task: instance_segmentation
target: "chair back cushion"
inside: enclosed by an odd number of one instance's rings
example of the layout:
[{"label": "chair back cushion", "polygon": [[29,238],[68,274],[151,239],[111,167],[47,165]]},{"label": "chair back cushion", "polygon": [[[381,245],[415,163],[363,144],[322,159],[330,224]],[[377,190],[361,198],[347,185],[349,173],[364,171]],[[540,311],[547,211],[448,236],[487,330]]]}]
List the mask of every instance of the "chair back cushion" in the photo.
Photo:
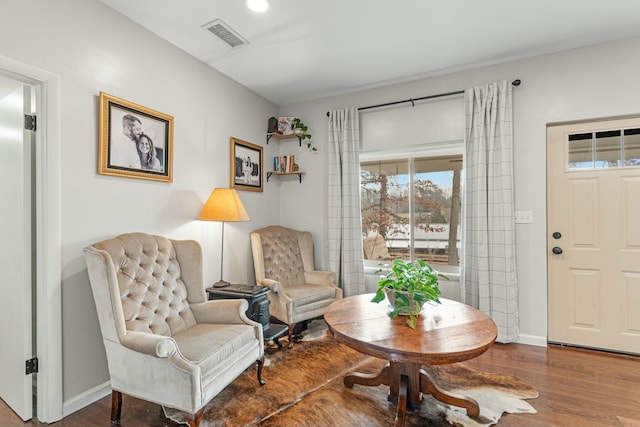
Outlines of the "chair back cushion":
[{"label": "chair back cushion", "polygon": [[[125,330],[147,332],[159,335],[172,336],[188,328],[196,323],[194,315],[189,305],[187,291],[173,241],[159,236],[153,236],[142,233],[129,233],[92,245],[95,249],[106,252],[112,263],[104,268],[113,268],[115,274],[107,274],[106,277],[115,277],[117,283],[103,284],[108,287],[117,286],[117,290],[111,289],[110,295],[119,295],[119,300],[112,303],[121,307],[112,307],[113,317],[124,316]],[[202,262],[195,261],[187,263],[192,266],[200,266]],[[110,301],[96,301],[97,304],[109,304]]]},{"label": "chair back cushion", "polygon": [[285,286],[293,286],[305,283],[304,268],[302,259],[297,231],[281,226],[271,226],[255,231],[261,235],[261,242],[263,254],[264,268],[265,277],[270,279],[277,280]]}]

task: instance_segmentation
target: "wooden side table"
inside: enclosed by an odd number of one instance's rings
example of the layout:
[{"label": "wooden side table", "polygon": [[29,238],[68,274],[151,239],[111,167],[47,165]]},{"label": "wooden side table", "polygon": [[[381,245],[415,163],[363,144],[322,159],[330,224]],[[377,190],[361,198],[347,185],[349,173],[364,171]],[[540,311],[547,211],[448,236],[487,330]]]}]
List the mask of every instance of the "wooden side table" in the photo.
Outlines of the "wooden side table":
[{"label": "wooden side table", "polygon": [[269,287],[240,284],[232,284],[221,288],[210,287],[206,289],[209,300],[220,299],[244,299],[248,301],[249,307],[246,313],[248,317],[252,320],[262,324],[263,328],[263,336],[265,341],[273,340],[278,347],[282,348],[279,338],[289,331],[287,325],[270,323],[269,302],[267,295],[270,291]]}]

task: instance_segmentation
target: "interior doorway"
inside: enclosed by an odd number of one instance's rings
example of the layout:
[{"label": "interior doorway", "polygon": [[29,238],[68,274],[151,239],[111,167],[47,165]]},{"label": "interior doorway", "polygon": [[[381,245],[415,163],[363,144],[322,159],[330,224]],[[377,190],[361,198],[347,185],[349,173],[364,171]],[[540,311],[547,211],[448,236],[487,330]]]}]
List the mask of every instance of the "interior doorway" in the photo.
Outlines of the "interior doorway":
[{"label": "interior doorway", "polygon": [[552,342],[640,355],[640,313],[637,308],[640,304],[640,117],[551,125],[547,127],[548,291],[548,340]]},{"label": "interior doorway", "polygon": [[0,269],[4,275],[0,308],[0,334],[3,344],[0,353],[0,396],[21,419],[26,420],[32,419],[36,387],[34,377],[25,371],[26,361],[32,359],[35,354],[34,326],[35,302],[34,296],[36,260],[34,254],[34,184],[35,180],[34,157],[35,139],[32,130],[25,129],[25,116],[35,115],[35,104],[32,100],[32,86],[5,76],[0,75],[0,200],[9,201],[0,207],[0,233],[3,237],[0,246]]},{"label": "interior doorway", "polygon": [[[38,366],[37,383],[37,420],[49,424],[63,418],[62,356],[61,227],[60,192],[61,185],[60,140],[60,76],[42,69],[0,55],[0,76],[30,87],[37,112],[37,130],[33,136],[35,141],[31,155],[32,164],[31,185],[32,192],[30,201],[33,218],[31,232],[37,243],[31,249],[32,264],[31,277],[34,288],[14,286],[18,290],[28,291],[35,295],[35,303],[27,320],[35,324],[36,333],[31,333],[31,339],[22,341],[25,346],[37,347]],[[29,391],[24,393],[30,397],[23,399],[27,402],[31,400],[32,375],[25,375],[25,359],[21,361],[20,374],[27,377]],[[3,290],[13,284],[4,281],[0,286]],[[27,355],[33,355],[32,351],[16,346]],[[9,343],[3,342],[0,352],[4,352]],[[24,302],[30,300],[29,296],[20,295]],[[11,302],[3,295],[3,302]],[[13,175],[10,181],[17,179]],[[13,326],[13,318],[9,324]]]}]

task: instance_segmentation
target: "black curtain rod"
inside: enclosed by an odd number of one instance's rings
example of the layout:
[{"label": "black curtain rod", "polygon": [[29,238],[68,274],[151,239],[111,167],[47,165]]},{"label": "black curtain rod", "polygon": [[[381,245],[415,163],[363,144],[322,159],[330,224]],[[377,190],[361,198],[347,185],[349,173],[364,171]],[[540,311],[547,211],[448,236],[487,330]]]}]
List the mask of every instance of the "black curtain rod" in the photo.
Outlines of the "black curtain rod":
[{"label": "black curtain rod", "polygon": [[[461,90],[457,91],[432,95],[416,98],[412,98],[404,100],[385,103],[367,106],[358,108],[358,112],[359,111],[393,105],[410,102],[415,106],[415,101],[417,101],[436,98],[460,94],[464,94],[465,90]],[[518,86],[522,83],[520,79],[517,79],[512,82],[512,86]],[[325,114],[329,117],[329,111]]]}]

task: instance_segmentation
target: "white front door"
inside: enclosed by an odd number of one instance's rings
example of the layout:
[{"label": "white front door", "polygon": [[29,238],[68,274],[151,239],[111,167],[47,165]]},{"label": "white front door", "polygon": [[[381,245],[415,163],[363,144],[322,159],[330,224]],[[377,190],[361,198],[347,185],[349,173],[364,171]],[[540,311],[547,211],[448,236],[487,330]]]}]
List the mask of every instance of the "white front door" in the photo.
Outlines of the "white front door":
[{"label": "white front door", "polygon": [[629,353],[640,354],[640,117],[582,123],[551,125],[547,128],[548,268],[548,341],[553,342]]},{"label": "white front door", "polygon": [[2,203],[0,209],[0,270],[3,276],[0,285],[1,299],[0,312],[0,397],[24,420],[32,419],[33,405],[32,375],[25,374],[25,362],[33,357],[32,348],[32,265],[31,240],[32,232],[31,149],[32,137],[29,131],[24,131],[24,109],[28,107],[30,99],[30,88],[22,83],[0,75],[0,199]]}]

